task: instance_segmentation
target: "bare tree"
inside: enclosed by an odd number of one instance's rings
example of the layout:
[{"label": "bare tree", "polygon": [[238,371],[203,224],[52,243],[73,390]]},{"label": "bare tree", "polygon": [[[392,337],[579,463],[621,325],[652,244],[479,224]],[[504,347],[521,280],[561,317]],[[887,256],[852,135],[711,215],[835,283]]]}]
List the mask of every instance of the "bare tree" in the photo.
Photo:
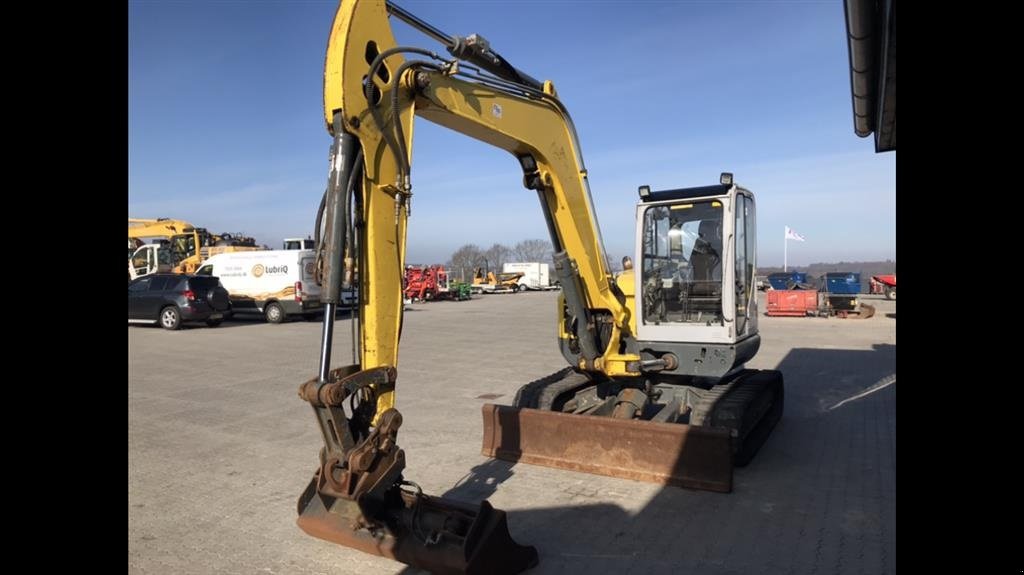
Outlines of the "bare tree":
[{"label": "bare tree", "polygon": [[550,241],[539,239],[530,239],[519,242],[514,249],[514,253],[518,261],[523,262],[551,262],[553,249]]},{"label": "bare tree", "polygon": [[502,244],[495,243],[483,254],[491,271],[498,272],[502,271],[504,263],[511,261],[513,253],[512,249]]},{"label": "bare tree", "polygon": [[473,276],[473,270],[478,267],[484,267],[486,259],[483,251],[476,244],[466,244],[461,247],[452,254],[447,265],[453,278],[457,277],[462,281],[471,281]]}]

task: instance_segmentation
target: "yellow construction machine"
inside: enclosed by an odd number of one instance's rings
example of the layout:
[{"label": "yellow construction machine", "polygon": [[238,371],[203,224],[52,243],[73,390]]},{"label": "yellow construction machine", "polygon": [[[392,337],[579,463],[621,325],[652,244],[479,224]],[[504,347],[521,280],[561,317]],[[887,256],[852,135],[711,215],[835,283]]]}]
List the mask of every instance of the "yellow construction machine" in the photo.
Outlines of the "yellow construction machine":
[{"label": "yellow construction machine", "polygon": [[[537,81],[506,62],[482,36],[452,37],[388,1],[342,0],[331,29],[324,74],[325,125],[333,138],[328,186],[316,218],[318,267],[325,310],[318,375],[300,386],[298,395],[312,406],[324,443],[316,472],[298,502],[299,526],[309,534],[438,573],[516,573],[538,563],[536,549],[518,545],[507,532],[506,515],[484,501],[477,506],[427,496],[403,476],[405,459],[396,437],[403,418],[394,407],[403,306],[401,291],[411,190],[411,148],[414,119],[418,116],[509,152],[522,168],[524,187],[537,192],[554,248],[554,269],[562,289],[558,318],[559,345],[569,367],[519,389],[513,406],[484,405],[484,454],[505,459],[722,492],[731,491],[733,467],[750,459],[782,415],[783,383],[780,372],[744,369],[759,347],[755,282],[755,207],[753,195],[724,172],[715,185],[658,191],[639,185],[635,254],[614,277],[603,248],[574,126],[551,81]],[[352,363],[335,368],[331,362],[334,312],[343,289],[359,289]],[[404,22],[445,46],[448,57],[422,47],[396,46],[388,16]]]},{"label": "yellow construction machine", "polygon": [[474,275],[472,287],[484,293],[507,292],[511,292],[515,293],[521,290],[519,280],[526,274],[522,272],[499,273],[497,274],[489,271],[485,274],[482,268],[477,267],[474,271]]},{"label": "yellow construction machine", "polygon": [[[218,253],[259,250],[253,238],[239,235],[224,234],[216,235],[185,221],[166,218],[148,219],[128,218],[129,258],[129,279],[159,271],[170,271],[189,274],[194,273],[205,259]],[[158,243],[145,244],[142,239],[158,239]]]}]

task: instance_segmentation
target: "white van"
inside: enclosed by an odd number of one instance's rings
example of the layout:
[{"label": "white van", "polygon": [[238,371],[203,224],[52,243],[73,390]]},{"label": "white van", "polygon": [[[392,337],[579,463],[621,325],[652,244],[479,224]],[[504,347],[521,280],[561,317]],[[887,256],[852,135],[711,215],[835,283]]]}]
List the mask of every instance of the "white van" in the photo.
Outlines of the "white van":
[{"label": "white van", "polygon": [[260,313],[271,323],[279,323],[289,316],[300,315],[310,317],[323,309],[320,299],[320,286],[315,282],[314,275],[316,252],[312,250],[268,250],[216,254],[207,259],[195,274],[217,276],[229,294],[234,314]]}]

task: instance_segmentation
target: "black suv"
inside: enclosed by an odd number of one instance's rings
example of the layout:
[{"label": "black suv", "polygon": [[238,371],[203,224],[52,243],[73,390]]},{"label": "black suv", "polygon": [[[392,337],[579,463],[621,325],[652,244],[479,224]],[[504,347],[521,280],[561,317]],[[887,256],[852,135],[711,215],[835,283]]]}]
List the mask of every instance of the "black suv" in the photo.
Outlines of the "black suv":
[{"label": "black suv", "polygon": [[144,276],[129,282],[128,318],[130,323],[135,322],[156,323],[169,330],[177,330],[184,321],[204,321],[210,327],[218,326],[231,311],[228,293],[223,287],[217,277],[157,273]]}]

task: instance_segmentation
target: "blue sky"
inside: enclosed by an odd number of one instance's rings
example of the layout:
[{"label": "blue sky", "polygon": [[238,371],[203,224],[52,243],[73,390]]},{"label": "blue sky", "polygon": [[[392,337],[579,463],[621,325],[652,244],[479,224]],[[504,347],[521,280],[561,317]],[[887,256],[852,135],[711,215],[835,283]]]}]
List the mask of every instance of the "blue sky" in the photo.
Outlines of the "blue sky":
[{"label": "blue sky", "polygon": [[[789,242],[789,265],[826,261],[895,259],[895,152],[875,154],[872,140],[854,136],[842,2],[707,1],[398,1],[400,5],[450,35],[482,34],[509,62],[536,78],[552,80],[575,122],[607,251],[613,262],[632,252],[636,190],[641,183],[660,189],[716,184],[720,171],[733,171],[737,183],[753,191],[757,197],[759,266],[782,265],[784,227],[788,225],[806,238],[806,242]],[[244,232],[275,248],[284,237],[311,234],[316,209],[326,183],[329,138],[322,121],[322,65],[335,2],[133,1],[129,3],[129,217],[183,219],[217,232]],[[482,247],[548,236],[535,192],[523,189],[518,163],[505,153],[422,120],[417,123],[413,151],[413,198],[408,260],[417,263],[443,262],[461,245],[472,242]],[[444,52],[438,44],[394,20],[398,41]]]}]

